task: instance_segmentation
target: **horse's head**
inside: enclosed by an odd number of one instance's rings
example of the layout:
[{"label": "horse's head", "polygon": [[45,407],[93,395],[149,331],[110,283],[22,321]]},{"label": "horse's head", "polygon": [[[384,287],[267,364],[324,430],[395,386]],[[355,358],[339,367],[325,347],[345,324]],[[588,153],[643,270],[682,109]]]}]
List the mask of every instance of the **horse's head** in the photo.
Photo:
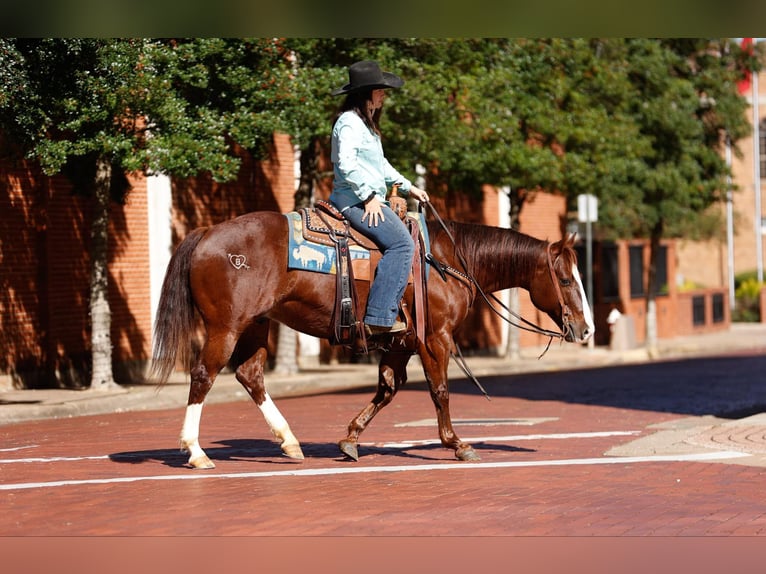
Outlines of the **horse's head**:
[{"label": "horse's head", "polygon": [[584,290],[577,265],[577,257],[573,248],[574,236],[572,235],[558,242],[548,245],[545,254],[541,257],[529,290],[532,301],[539,309],[547,313],[562,331],[567,342],[587,342],[595,332],[592,314]]}]

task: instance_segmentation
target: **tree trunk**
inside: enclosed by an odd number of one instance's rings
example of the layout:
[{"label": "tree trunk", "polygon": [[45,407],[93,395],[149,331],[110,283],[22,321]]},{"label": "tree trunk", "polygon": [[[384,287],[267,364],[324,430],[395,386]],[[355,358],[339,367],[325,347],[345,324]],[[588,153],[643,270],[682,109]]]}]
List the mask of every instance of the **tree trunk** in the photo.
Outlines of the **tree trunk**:
[{"label": "tree trunk", "polygon": [[107,158],[99,157],[97,161],[95,181],[95,203],[91,235],[91,261],[90,300],[92,367],[90,389],[95,390],[106,390],[119,386],[114,382],[112,367],[112,347],[110,330],[111,324],[111,314],[108,296],[108,233],[111,175],[111,164]]},{"label": "tree trunk", "polygon": [[[521,355],[520,348],[520,337],[521,331],[513,326],[509,326],[506,353],[506,358],[510,360],[515,360],[520,359]],[[508,306],[511,311],[518,314],[520,313],[520,302],[518,288],[512,288],[509,293],[509,302]]]},{"label": "tree trunk", "polygon": [[273,372],[280,374],[296,374],[299,370],[299,366],[297,360],[297,332],[286,325],[279,324],[278,330],[277,347],[274,367]]},{"label": "tree trunk", "polygon": [[[510,191],[510,220],[509,225],[511,229],[518,231],[520,227],[520,213],[526,198],[526,192],[512,187]],[[506,353],[506,359],[515,360],[521,358],[521,347],[520,342],[521,330],[513,326],[509,326]],[[514,288],[510,290],[509,305],[509,309],[515,313],[520,315],[520,301],[518,288]]]}]

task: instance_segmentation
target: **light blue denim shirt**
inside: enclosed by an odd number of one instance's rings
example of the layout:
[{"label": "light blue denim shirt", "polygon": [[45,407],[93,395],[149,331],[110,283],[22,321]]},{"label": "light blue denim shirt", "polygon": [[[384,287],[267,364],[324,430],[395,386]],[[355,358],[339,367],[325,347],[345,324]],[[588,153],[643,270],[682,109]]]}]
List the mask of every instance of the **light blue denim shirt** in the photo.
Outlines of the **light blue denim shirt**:
[{"label": "light blue denim shirt", "polygon": [[406,196],[411,188],[411,182],[392,167],[384,155],[380,137],[369,129],[355,111],[345,111],[338,119],[333,127],[331,145],[331,159],[334,171],[333,190],[329,200],[341,211],[350,206],[362,203],[370,198],[372,194],[377,194],[381,202],[386,202],[387,190],[394,184],[400,184],[399,190]]}]

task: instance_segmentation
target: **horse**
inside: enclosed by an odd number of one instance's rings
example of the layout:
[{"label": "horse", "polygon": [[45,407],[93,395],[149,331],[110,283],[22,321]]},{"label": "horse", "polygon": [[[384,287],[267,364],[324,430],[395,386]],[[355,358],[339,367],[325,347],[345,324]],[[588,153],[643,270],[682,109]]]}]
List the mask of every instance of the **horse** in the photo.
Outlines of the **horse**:
[{"label": "horse", "polygon": [[[300,444],[266,390],[264,380],[270,322],[275,321],[312,336],[331,339],[336,278],[331,275],[287,268],[289,242],[287,217],[279,212],[256,211],[211,226],[192,230],[179,245],[168,263],[156,316],[152,366],[153,377],[162,384],[181,361],[190,367],[190,389],[180,438],[181,450],[189,454],[188,465],[197,469],[216,467],[199,445],[199,430],[204,400],[220,371],[228,365],[261,411],[286,457],[303,459]],[[407,379],[406,366],[414,351],[419,355],[437,417],[440,441],[461,461],[480,460],[472,446],[462,441],[452,427],[449,406],[448,364],[455,345],[453,335],[467,316],[477,294],[518,287],[527,290],[534,305],[553,320],[562,333],[554,333],[570,343],[585,343],[596,332],[578,269],[573,235],[552,243],[509,229],[437,219],[426,222],[430,246],[430,267],[426,286],[427,318],[424,340],[417,339],[411,329],[401,335],[385,335],[380,347],[377,390],[371,401],[349,423],[346,437],[337,443],[342,453],[357,462],[359,436],[378,412],[388,404]],[[192,341],[198,325],[195,312],[201,317],[205,334],[204,343],[192,363]],[[366,302],[370,281],[355,281],[359,301]],[[412,308],[413,286],[408,285],[402,304]]]}]

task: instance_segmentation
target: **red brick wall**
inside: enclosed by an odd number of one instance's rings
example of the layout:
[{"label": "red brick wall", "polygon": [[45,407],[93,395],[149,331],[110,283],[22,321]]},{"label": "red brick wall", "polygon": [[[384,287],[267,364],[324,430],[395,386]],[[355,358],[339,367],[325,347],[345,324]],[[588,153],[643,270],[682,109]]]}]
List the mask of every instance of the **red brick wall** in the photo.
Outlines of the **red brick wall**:
[{"label": "red brick wall", "polygon": [[45,223],[39,232],[45,236],[45,250],[39,253],[41,268],[45,269],[47,281],[42,281],[38,287],[42,303],[40,311],[43,316],[41,324],[48,364],[56,369],[58,380],[64,385],[77,384],[77,370],[87,368],[89,284],[89,259],[90,202],[84,198],[73,194],[69,183],[62,176],[48,179],[48,192],[45,197]]},{"label": "red brick wall", "polygon": [[46,278],[45,269],[40,266],[40,255],[45,249],[44,197],[46,193],[45,183],[34,177],[25,163],[3,154],[0,164],[0,349],[0,372],[9,373],[39,363],[45,353],[36,337],[42,331],[40,310],[43,306],[38,287]]},{"label": "red brick wall", "polygon": [[[0,164],[0,211],[2,218],[0,229],[0,346],[0,373],[15,373],[17,386],[66,385],[88,384],[83,375],[88,367],[89,329],[88,316],[89,286],[90,200],[73,193],[70,183],[63,177],[45,177],[32,163],[7,155]],[[112,204],[110,231],[110,302],[112,309],[112,334],[115,361],[144,360],[149,356],[149,332],[148,235],[145,179],[131,178],[133,187],[125,205]]]},{"label": "red brick wall", "polygon": [[282,134],[274,134],[272,159],[257,163],[244,149],[238,152],[243,164],[236,181],[225,183],[216,183],[207,175],[185,179],[174,179],[172,183],[174,244],[178,243],[189,231],[201,226],[209,226],[252,211],[265,210],[284,212],[292,210],[296,186],[294,172],[294,152],[289,136]]},{"label": "red brick wall", "polygon": [[149,236],[146,179],[137,173],[129,178],[131,189],[123,206],[113,204],[110,216],[110,232],[109,297],[112,315],[112,328],[113,360],[121,362],[139,362],[148,360],[151,354],[151,310],[149,272]]}]

